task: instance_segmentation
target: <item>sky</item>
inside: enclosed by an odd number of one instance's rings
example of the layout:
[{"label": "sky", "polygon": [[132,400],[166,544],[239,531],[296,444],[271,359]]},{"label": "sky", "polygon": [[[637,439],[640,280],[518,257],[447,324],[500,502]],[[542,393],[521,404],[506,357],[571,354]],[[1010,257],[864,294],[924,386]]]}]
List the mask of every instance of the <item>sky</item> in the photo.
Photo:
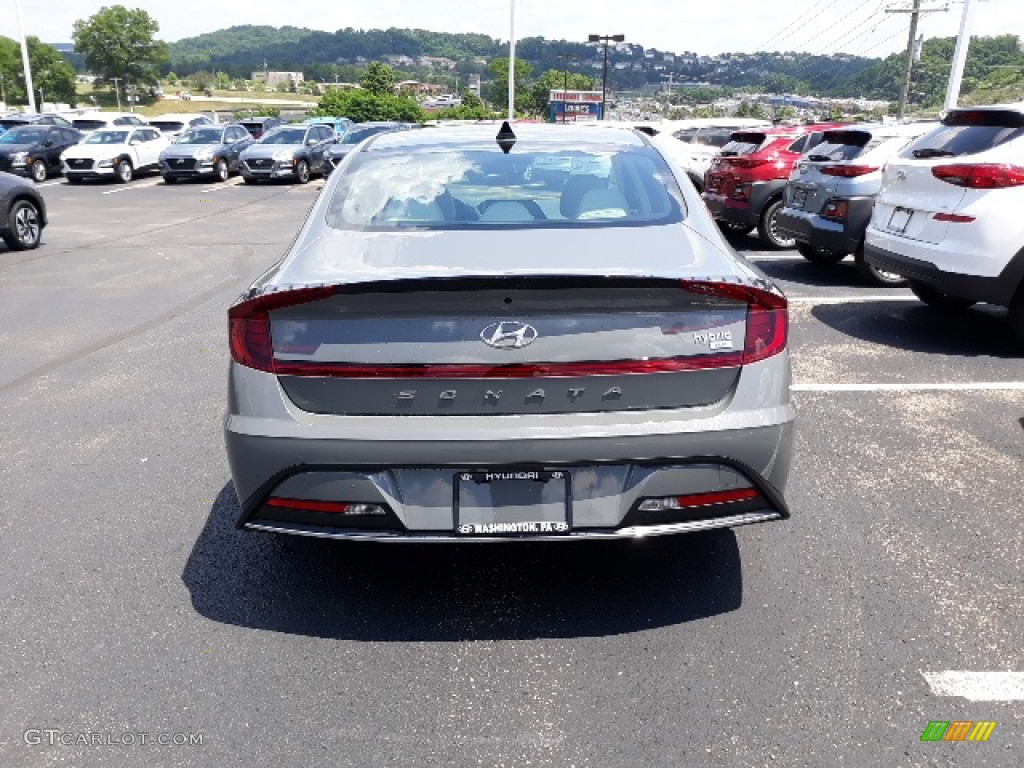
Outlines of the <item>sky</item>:
[{"label": "sky", "polygon": [[[763,50],[795,50],[827,54],[839,51],[881,57],[906,48],[909,15],[883,12],[887,6],[910,6],[910,0],[730,0],[716,3],[697,0],[386,0],[335,2],[320,0],[240,0],[236,3],[195,0],[20,0],[26,33],[51,43],[71,41],[73,22],[119,2],[127,7],[144,9],[160,23],[160,39],[172,41],[239,24],[305,27],[330,31],[347,27],[360,29],[406,27],[443,32],[477,32],[503,40],[509,39],[510,5],[515,2],[516,37],[541,36],[554,40],[585,40],[588,34],[624,34],[628,41],[670,52],[695,51],[701,54]],[[975,0],[973,34],[980,35],[1015,33],[1024,36],[1024,0]],[[958,31],[963,5],[956,0],[923,0],[924,7],[949,7],[949,11],[925,15],[919,29],[927,37],[954,36]],[[0,0],[0,34],[18,39],[15,5],[19,0]]]}]

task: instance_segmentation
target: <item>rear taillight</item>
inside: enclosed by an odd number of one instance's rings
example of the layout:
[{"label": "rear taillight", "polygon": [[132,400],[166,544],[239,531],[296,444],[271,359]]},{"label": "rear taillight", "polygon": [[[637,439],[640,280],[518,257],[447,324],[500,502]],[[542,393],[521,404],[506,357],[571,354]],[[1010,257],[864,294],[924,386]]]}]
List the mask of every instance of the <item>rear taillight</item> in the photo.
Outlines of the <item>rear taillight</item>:
[{"label": "rear taillight", "polygon": [[727,283],[683,281],[683,288],[688,291],[705,295],[742,301],[748,306],[744,348],[739,364],[746,365],[778,354],[786,348],[788,336],[788,303],[784,296],[765,289],[750,286]]},{"label": "rear taillight", "polygon": [[940,165],[932,168],[932,174],[941,181],[958,186],[975,189],[997,189],[1015,187],[1024,185],[1024,167],[1006,164],[956,164],[952,165]]},{"label": "rear taillight", "polygon": [[657,511],[689,509],[755,500],[761,496],[758,490],[753,488],[740,489],[646,499],[638,506],[641,511]]},{"label": "rear taillight", "polygon": [[241,365],[266,372],[276,372],[269,313],[274,310],[299,305],[328,298],[336,292],[335,287],[325,286],[270,293],[237,304],[229,309],[229,339],[232,358]]},{"label": "rear taillight", "polygon": [[747,202],[750,198],[752,189],[752,184],[748,183],[738,183],[734,188],[730,194],[730,198]]},{"label": "rear taillight", "polygon": [[825,175],[844,178],[854,178],[865,175],[879,170],[879,167],[862,165],[825,165],[820,168],[820,172]]},{"label": "rear taillight", "polygon": [[379,504],[365,503],[355,503],[276,497],[270,497],[266,503],[268,507],[298,511],[348,515],[387,515],[386,509]]},{"label": "rear taillight", "polygon": [[937,213],[933,216],[934,220],[951,223],[970,223],[976,220],[974,216],[944,213]]},{"label": "rear taillight", "polygon": [[769,162],[767,159],[761,158],[750,157],[746,158],[734,158],[729,161],[733,167],[745,169],[752,169],[763,165]]},{"label": "rear taillight", "polygon": [[831,199],[826,202],[821,211],[820,216],[826,219],[838,221],[843,221],[847,218],[849,211],[849,201],[841,199]]}]

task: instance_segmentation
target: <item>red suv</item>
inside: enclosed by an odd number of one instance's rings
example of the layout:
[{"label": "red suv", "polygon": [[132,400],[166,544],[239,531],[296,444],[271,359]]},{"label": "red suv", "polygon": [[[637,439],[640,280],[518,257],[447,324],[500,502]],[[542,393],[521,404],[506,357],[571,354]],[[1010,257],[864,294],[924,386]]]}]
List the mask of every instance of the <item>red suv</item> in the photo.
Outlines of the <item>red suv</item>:
[{"label": "red suv", "polygon": [[783,193],[794,164],[801,155],[821,142],[825,131],[844,126],[830,123],[798,126],[782,126],[765,129],[736,131],[712,162],[706,176],[703,197],[713,216],[725,230],[745,234],[757,227],[760,237],[773,249],[793,248],[796,240],[780,234],[775,218],[782,207]]}]

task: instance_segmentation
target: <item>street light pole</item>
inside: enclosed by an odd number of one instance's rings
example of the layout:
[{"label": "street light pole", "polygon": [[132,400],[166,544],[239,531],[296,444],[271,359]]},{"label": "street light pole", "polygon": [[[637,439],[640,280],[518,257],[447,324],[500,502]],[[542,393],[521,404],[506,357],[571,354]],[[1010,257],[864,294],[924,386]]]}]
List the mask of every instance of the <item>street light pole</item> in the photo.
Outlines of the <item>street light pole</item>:
[{"label": "street light pole", "polygon": [[508,85],[508,121],[513,121],[515,117],[515,107],[514,103],[515,93],[515,47],[516,43],[515,34],[515,0],[510,0],[510,43]]},{"label": "street light pole", "polygon": [[574,54],[567,52],[557,54],[558,58],[563,59],[564,63],[563,96],[562,124],[567,122],[567,118],[566,109],[567,105],[568,79],[568,74],[569,62],[577,58]]},{"label": "street light pole", "polygon": [[607,83],[608,53],[608,44],[610,41],[619,42],[623,42],[625,38],[624,34],[604,35],[591,34],[587,37],[589,42],[603,42],[604,51],[603,60],[602,91],[602,114],[601,119],[606,121],[607,117],[606,101]]},{"label": "street light pole", "polygon": [[37,112],[36,107],[27,42],[24,32],[19,0],[15,0],[15,5],[21,43],[21,49],[26,88],[30,111],[33,113]]}]

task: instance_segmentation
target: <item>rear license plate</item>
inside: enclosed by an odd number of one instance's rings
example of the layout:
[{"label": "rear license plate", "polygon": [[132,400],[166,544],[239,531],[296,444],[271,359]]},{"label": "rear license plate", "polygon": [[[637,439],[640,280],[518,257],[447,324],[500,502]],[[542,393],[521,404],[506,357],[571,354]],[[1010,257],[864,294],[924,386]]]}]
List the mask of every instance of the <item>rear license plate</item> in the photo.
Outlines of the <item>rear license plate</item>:
[{"label": "rear license plate", "polygon": [[464,536],[542,535],[566,534],[570,531],[569,512],[569,472],[556,470],[492,470],[456,474],[455,532]]},{"label": "rear license plate", "polygon": [[806,206],[807,193],[807,189],[794,189],[790,206],[796,209],[802,209]]},{"label": "rear license plate", "polygon": [[901,235],[905,232],[914,212],[905,208],[898,207],[893,210],[887,228],[890,231]]}]

